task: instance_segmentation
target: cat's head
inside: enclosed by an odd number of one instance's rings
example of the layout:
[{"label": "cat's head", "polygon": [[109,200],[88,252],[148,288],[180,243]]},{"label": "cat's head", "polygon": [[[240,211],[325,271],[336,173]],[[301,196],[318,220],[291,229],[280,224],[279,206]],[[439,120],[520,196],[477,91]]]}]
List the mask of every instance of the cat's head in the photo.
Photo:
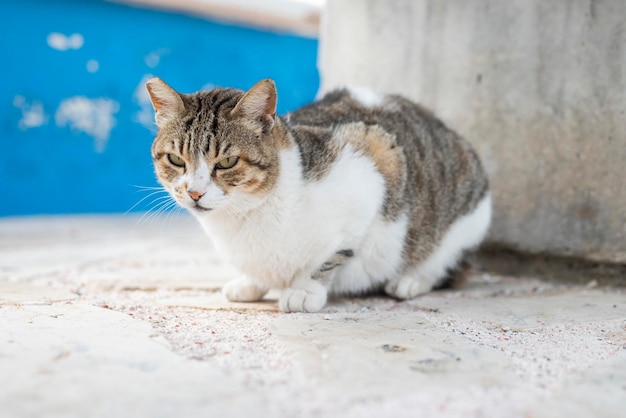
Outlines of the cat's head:
[{"label": "cat's head", "polygon": [[277,127],[276,108],[276,89],[273,80],[266,79],[259,82],[247,92],[234,89],[217,88],[192,94],[182,94],[177,92],[159,78],[152,78],[145,84],[156,113],[157,135],[152,146],[152,155],[156,173],[159,181],[180,205],[188,209],[196,215],[247,211],[259,205],[275,186],[279,175],[279,152],[284,141]]}]

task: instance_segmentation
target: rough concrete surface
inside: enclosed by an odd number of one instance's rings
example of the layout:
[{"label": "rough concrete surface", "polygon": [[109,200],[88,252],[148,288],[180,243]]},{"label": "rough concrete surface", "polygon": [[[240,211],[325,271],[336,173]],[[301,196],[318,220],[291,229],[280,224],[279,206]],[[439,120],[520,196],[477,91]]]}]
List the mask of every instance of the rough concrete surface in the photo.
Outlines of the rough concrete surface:
[{"label": "rough concrete surface", "polygon": [[334,300],[319,314],[284,314],[277,311],[275,292],[259,304],[229,304],[217,290],[235,272],[223,265],[193,220],[174,216],[154,223],[134,217],[80,217],[0,219],[0,370],[3,380],[0,396],[0,416],[15,418],[38,417],[196,417],[219,416],[293,417],[622,417],[626,406],[626,289],[548,283],[532,277],[512,278],[476,272],[463,289],[435,292],[406,303],[379,296]]},{"label": "rough concrete surface", "polygon": [[602,261],[626,263],[626,96],[624,92],[626,68],[626,33],[624,21],[626,2],[618,0],[595,1],[537,0],[494,1],[490,0],[461,1],[412,0],[347,0],[327,2],[320,38],[320,66],[324,91],[347,84],[368,86],[381,91],[406,95],[428,107],[477,147],[491,178],[495,208],[490,240],[529,252],[573,256]]}]

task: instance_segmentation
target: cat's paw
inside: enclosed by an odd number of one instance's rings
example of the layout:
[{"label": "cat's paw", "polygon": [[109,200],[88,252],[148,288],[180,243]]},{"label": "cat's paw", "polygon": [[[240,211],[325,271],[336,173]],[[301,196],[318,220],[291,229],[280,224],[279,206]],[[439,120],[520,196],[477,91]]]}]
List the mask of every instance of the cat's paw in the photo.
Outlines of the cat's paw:
[{"label": "cat's paw", "polygon": [[292,287],[284,289],[279,300],[279,307],[282,312],[318,312],[325,306],[327,299],[327,289],[319,283],[312,280],[307,280],[297,283]]},{"label": "cat's paw", "polygon": [[398,299],[404,300],[411,299],[419,295],[431,291],[432,287],[431,282],[420,277],[408,276],[402,276],[389,281],[385,286],[385,291],[388,295]]},{"label": "cat's paw", "polygon": [[239,277],[241,278],[234,279],[230,281],[222,288],[222,292],[230,302],[251,302],[261,300],[268,290],[259,286],[247,277]]}]

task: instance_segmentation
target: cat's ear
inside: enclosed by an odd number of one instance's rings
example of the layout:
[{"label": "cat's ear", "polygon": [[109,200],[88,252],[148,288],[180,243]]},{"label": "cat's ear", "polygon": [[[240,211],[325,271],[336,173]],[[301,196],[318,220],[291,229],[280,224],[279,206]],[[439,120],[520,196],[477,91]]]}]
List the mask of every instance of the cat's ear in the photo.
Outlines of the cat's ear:
[{"label": "cat's ear", "polygon": [[232,111],[232,115],[241,115],[253,119],[262,123],[265,130],[270,131],[274,124],[276,116],[276,111],[277,95],[275,83],[270,79],[265,79],[260,81],[256,84],[248,91],[243,96]]},{"label": "cat's ear", "polygon": [[155,111],[155,119],[157,126],[161,127],[164,123],[177,117],[184,111],[184,104],[179,93],[177,92],[158,77],[150,78],[146,83],[146,88]]}]

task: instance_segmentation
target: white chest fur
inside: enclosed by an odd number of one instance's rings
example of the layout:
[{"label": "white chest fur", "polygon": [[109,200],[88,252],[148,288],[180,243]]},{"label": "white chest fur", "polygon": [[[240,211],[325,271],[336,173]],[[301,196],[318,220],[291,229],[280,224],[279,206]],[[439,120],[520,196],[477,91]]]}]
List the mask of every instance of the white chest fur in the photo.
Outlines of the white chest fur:
[{"label": "white chest fur", "polygon": [[240,217],[226,216],[199,216],[200,221],[207,232],[214,240],[218,249],[225,258],[249,277],[271,287],[287,287],[299,276],[309,276],[315,271],[338,250],[355,248],[360,245],[377,215],[382,204],[385,191],[384,181],[371,160],[356,154],[348,146],[334,163],[329,173],[319,182],[306,182],[302,180],[298,151],[294,148],[281,152],[281,174],[276,188],[260,206]]}]

